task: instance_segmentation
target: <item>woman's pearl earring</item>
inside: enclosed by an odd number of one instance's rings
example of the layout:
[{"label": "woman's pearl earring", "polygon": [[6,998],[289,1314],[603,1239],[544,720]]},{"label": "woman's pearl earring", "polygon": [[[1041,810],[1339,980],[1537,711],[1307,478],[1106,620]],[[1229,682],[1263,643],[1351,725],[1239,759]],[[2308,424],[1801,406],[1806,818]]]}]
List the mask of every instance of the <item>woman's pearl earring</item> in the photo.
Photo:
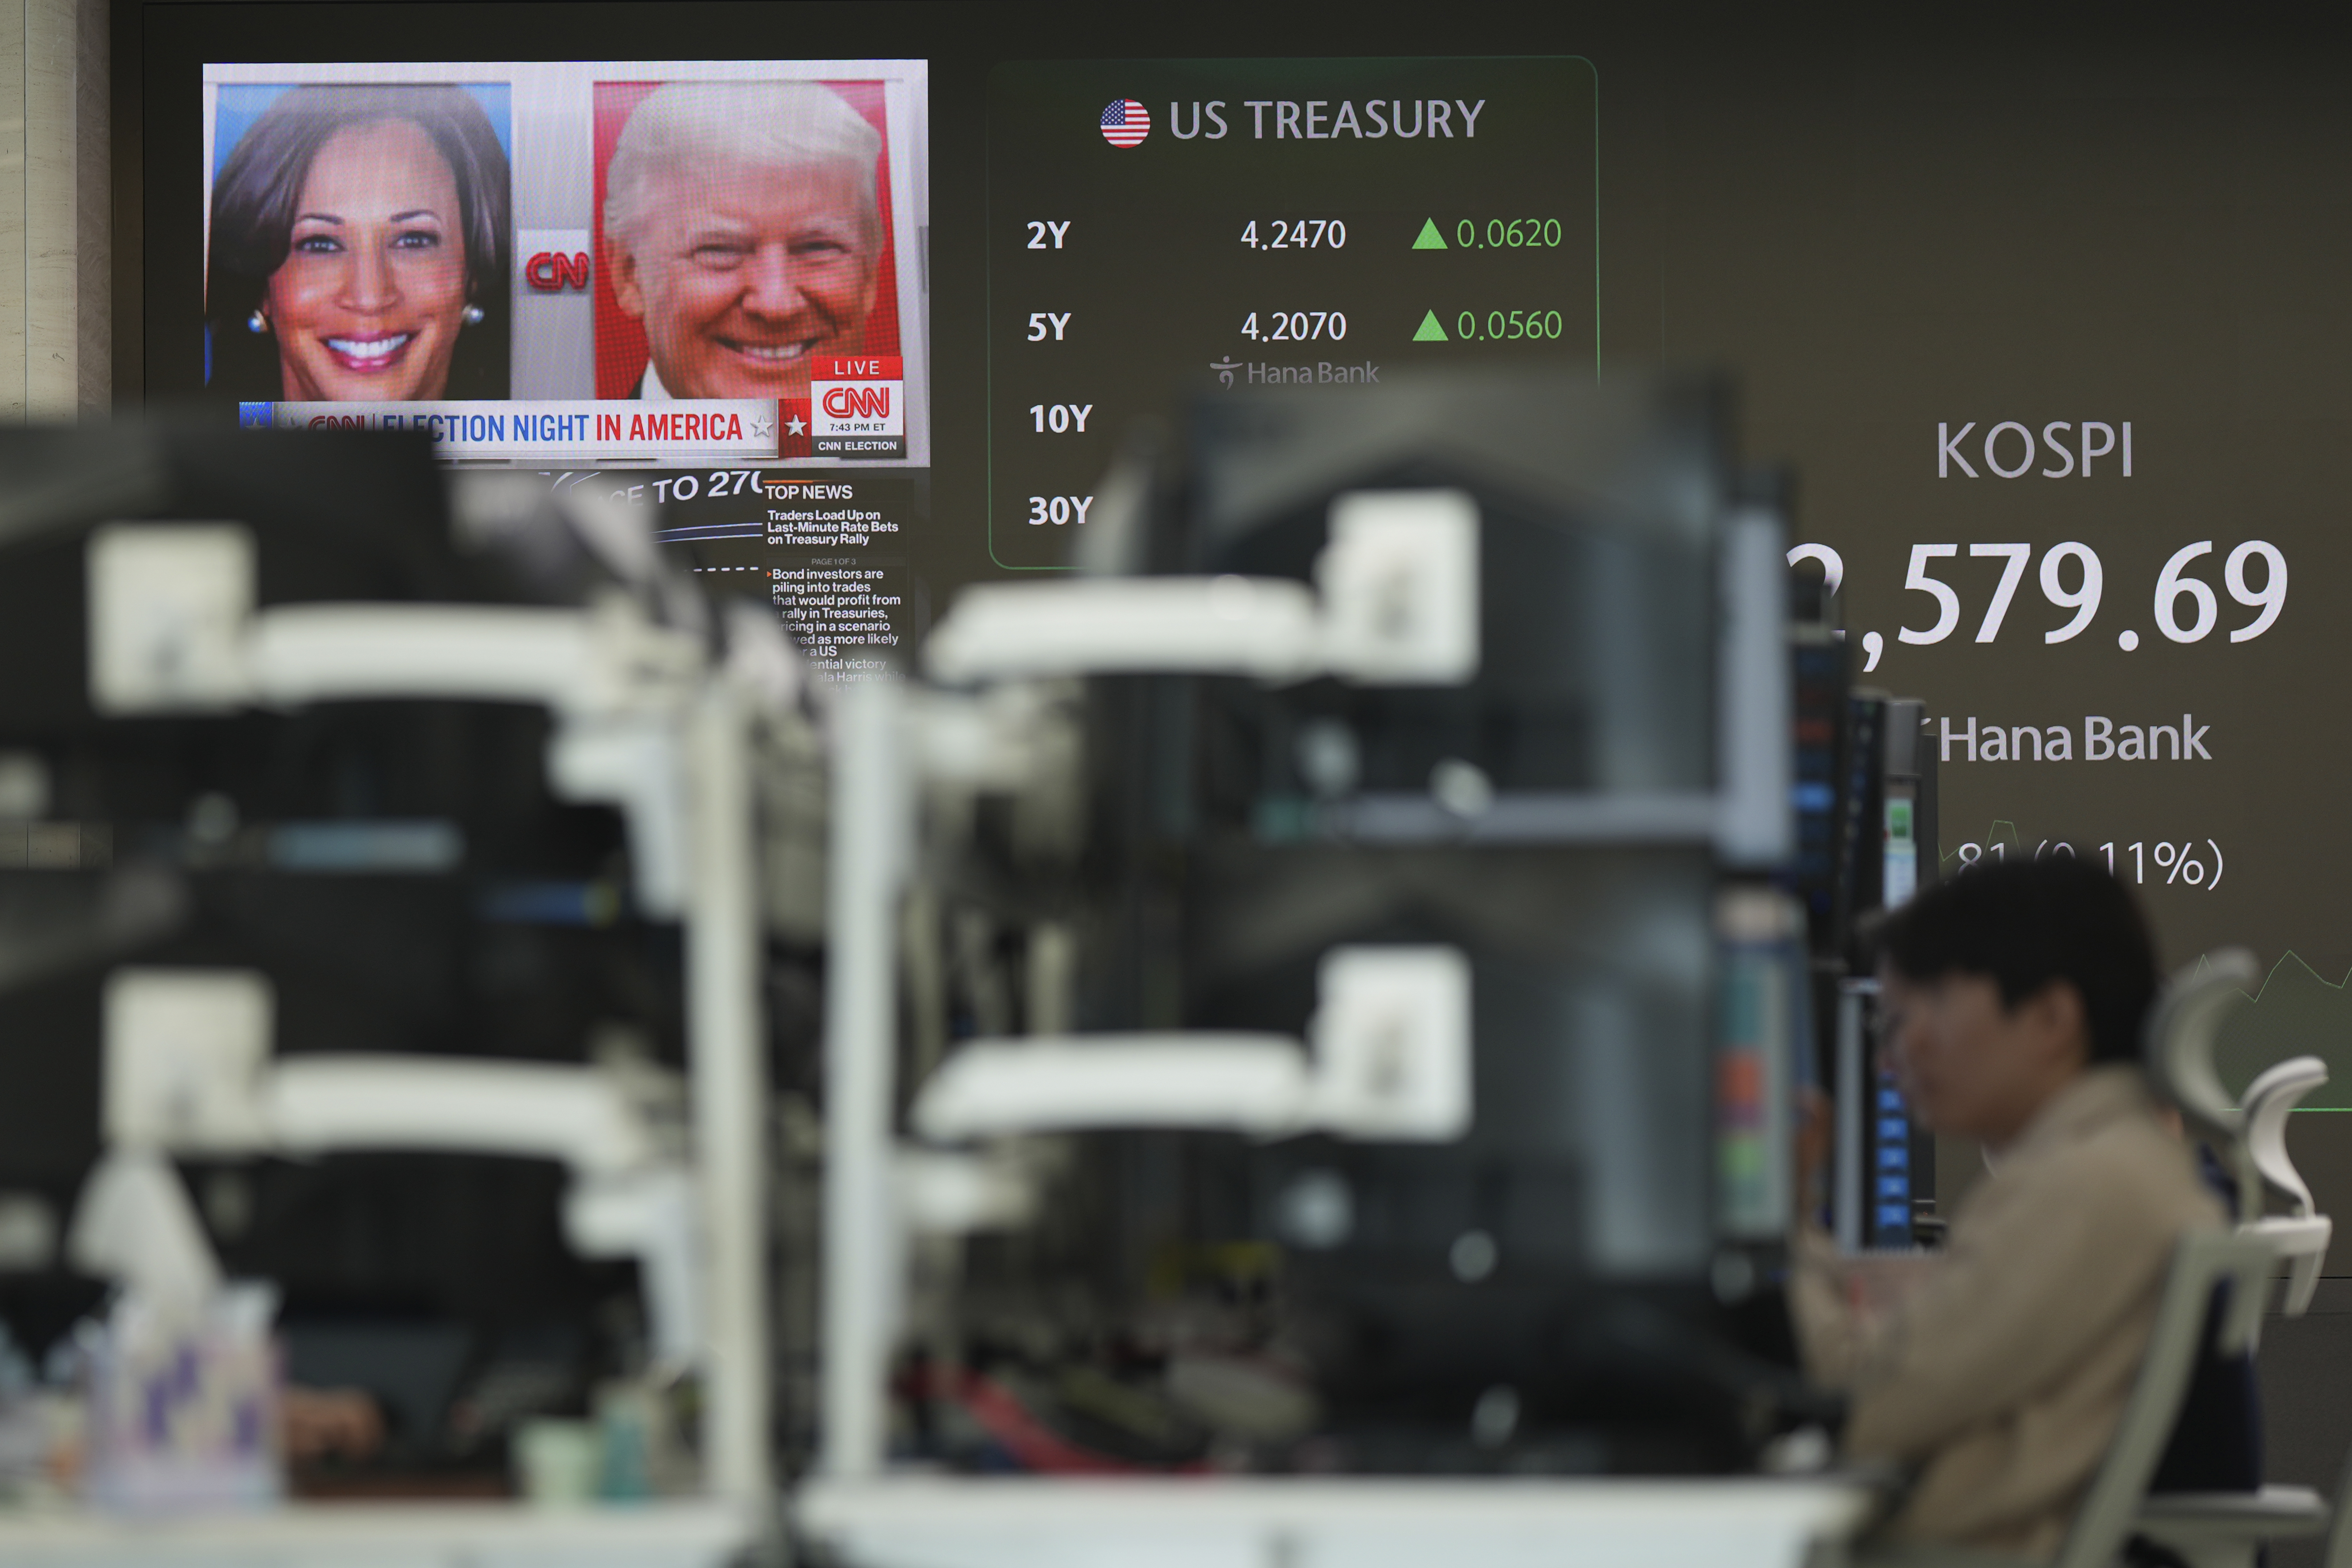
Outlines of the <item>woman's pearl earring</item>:
[{"label": "woman's pearl earring", "polygon": [[247,323],[249,331],[257,335],[266,334],[269,329],[267,319],[260,309],[257,307],[248,317]]},{"label": "woman's pearl earring", "polygon": [[479,305],[469,303],[464,309],[461,314],[463,323],[469,326],[478,324],[484,320],[485,312]]}]

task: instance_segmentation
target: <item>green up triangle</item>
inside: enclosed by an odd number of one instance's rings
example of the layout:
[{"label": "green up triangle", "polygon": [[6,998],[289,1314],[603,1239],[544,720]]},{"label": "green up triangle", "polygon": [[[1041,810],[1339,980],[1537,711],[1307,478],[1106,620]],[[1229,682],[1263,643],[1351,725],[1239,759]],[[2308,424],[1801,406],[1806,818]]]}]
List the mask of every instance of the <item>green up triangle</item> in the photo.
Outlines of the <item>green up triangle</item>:
[{"label": "green up triangle", "polygon": [[1449,342],[1433,310],[1425,313],[1424,318],[1413,335],[1412,342]]},{"label": "green up triangle", "polygon": [[1424,225],[1412,247],[1415,249],[1444,249],[1449,247],[1432,219],[1425,219]]}]

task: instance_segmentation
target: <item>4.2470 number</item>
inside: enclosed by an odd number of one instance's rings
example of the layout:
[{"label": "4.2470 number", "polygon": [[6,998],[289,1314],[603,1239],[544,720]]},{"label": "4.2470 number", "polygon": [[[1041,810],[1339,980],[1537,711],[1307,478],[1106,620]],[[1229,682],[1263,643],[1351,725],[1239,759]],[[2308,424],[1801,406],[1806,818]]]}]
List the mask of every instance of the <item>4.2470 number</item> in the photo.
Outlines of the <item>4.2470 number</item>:
[{"label": "4.2470 number", "polygon": [[1347,225],[1339,219],[1291,220],[1276,219],[1267,224],[1263,236],[1259,221],[1251,220],[1240,237],[1240,242],[1248,247],[1261,249],[1311,248],[1340,248],[1347,241]]}]

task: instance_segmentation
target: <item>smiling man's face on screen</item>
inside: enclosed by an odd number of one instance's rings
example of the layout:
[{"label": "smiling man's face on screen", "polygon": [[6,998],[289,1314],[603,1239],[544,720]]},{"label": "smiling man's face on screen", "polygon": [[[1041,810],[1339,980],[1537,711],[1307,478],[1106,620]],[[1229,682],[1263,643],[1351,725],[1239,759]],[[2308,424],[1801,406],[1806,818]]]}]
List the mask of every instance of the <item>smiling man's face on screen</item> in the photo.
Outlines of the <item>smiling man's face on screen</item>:
[{"label": "smiling man's face on screen", "polygon": [[644,322],[654,372],[667,393],[681,399],[806,396],[812,356],[858,353],[878,285],[878,252],[858,170],[835,162],[785,168],[728,167],[695,174],[670,173],[657,179],[635,242],[614,258],[614,291],[622,309]]}]

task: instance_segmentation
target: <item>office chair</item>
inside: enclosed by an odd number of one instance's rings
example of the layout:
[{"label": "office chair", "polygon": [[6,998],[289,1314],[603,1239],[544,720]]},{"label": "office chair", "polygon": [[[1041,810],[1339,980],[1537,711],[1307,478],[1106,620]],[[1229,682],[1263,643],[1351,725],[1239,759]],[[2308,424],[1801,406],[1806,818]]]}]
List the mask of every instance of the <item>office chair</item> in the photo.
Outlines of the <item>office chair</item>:
[{"label": "office chair", "polygon": [[[2132,1534],[2147,1530],[2147,1486],[2156,1472],[2204,1342],[2210,1302],[2221,1289],[2228,1304],[2221,1317],[2216,1342],[2224,1354],[2250,1350],[2265,1300],[2274,1255],[2255,1237],[2228,1233],[2199,1233],[2184,1237],[2176,1250],[2147,1352],[2107,1454],[2091,1480],[2061,1549],[2048,1568],[2113,1568]],[[1853,1559],[1857,1568],[2019,1568],[2029,1560],[2003,1553],[1934,1545],[1906,1545],[1861,1550]],[[2306,1492],[2319,1511],[2308,1529],[2270,1528],[2267,1536],[2315,1533],[2326,1523],[2326,1507]],[[2232,1500],[2252,1507],[2272,1491],[2299,1489],[2271,1489]],[[2195,1533],[2185,1518],[2180,1524],[2184,1540]],[[2190,1560],[2204,1568],[2201,1554]]]},{"label": "office chair", "polygon": [[[2283,1261],[2290,1271],[2282,1310],[2299,1317],[2310,1305],[2332,1232],[2287,1153],[2284,1138],[2287,1116],[2303,1096],[2327,1079],[2324,1063],[2306,1056],[2277,1064],[2255,1079],[2241,1102],[2231,1103],[2212,1067],[2219,1029],[2247,1000],[2261,976],[2251,954],[2234,948],[2209,956],[2200,975],[2183,972],[2168,987],[2147,1033],[2147,1065],[2158,1093],[2179,1107],[2189,1126],[2214,1145],[2232,1176],[2237,1235],[2265,1249],[2273,1276]],[[2330,1505],[2309,1488],[2269,1485],[2249,1491],[2169,1492],[2145,1499],[2135,1528],[2201,1568],[2252,1563],[2264,1541],[2316,1535],[2329,1526]],[[2293,1212],[2272,1217],[2263,1214],[2266,1195],[2278,1195]],[[2345,1521],[2337,1520],[2336,1536],[2345,1536]]]}]

